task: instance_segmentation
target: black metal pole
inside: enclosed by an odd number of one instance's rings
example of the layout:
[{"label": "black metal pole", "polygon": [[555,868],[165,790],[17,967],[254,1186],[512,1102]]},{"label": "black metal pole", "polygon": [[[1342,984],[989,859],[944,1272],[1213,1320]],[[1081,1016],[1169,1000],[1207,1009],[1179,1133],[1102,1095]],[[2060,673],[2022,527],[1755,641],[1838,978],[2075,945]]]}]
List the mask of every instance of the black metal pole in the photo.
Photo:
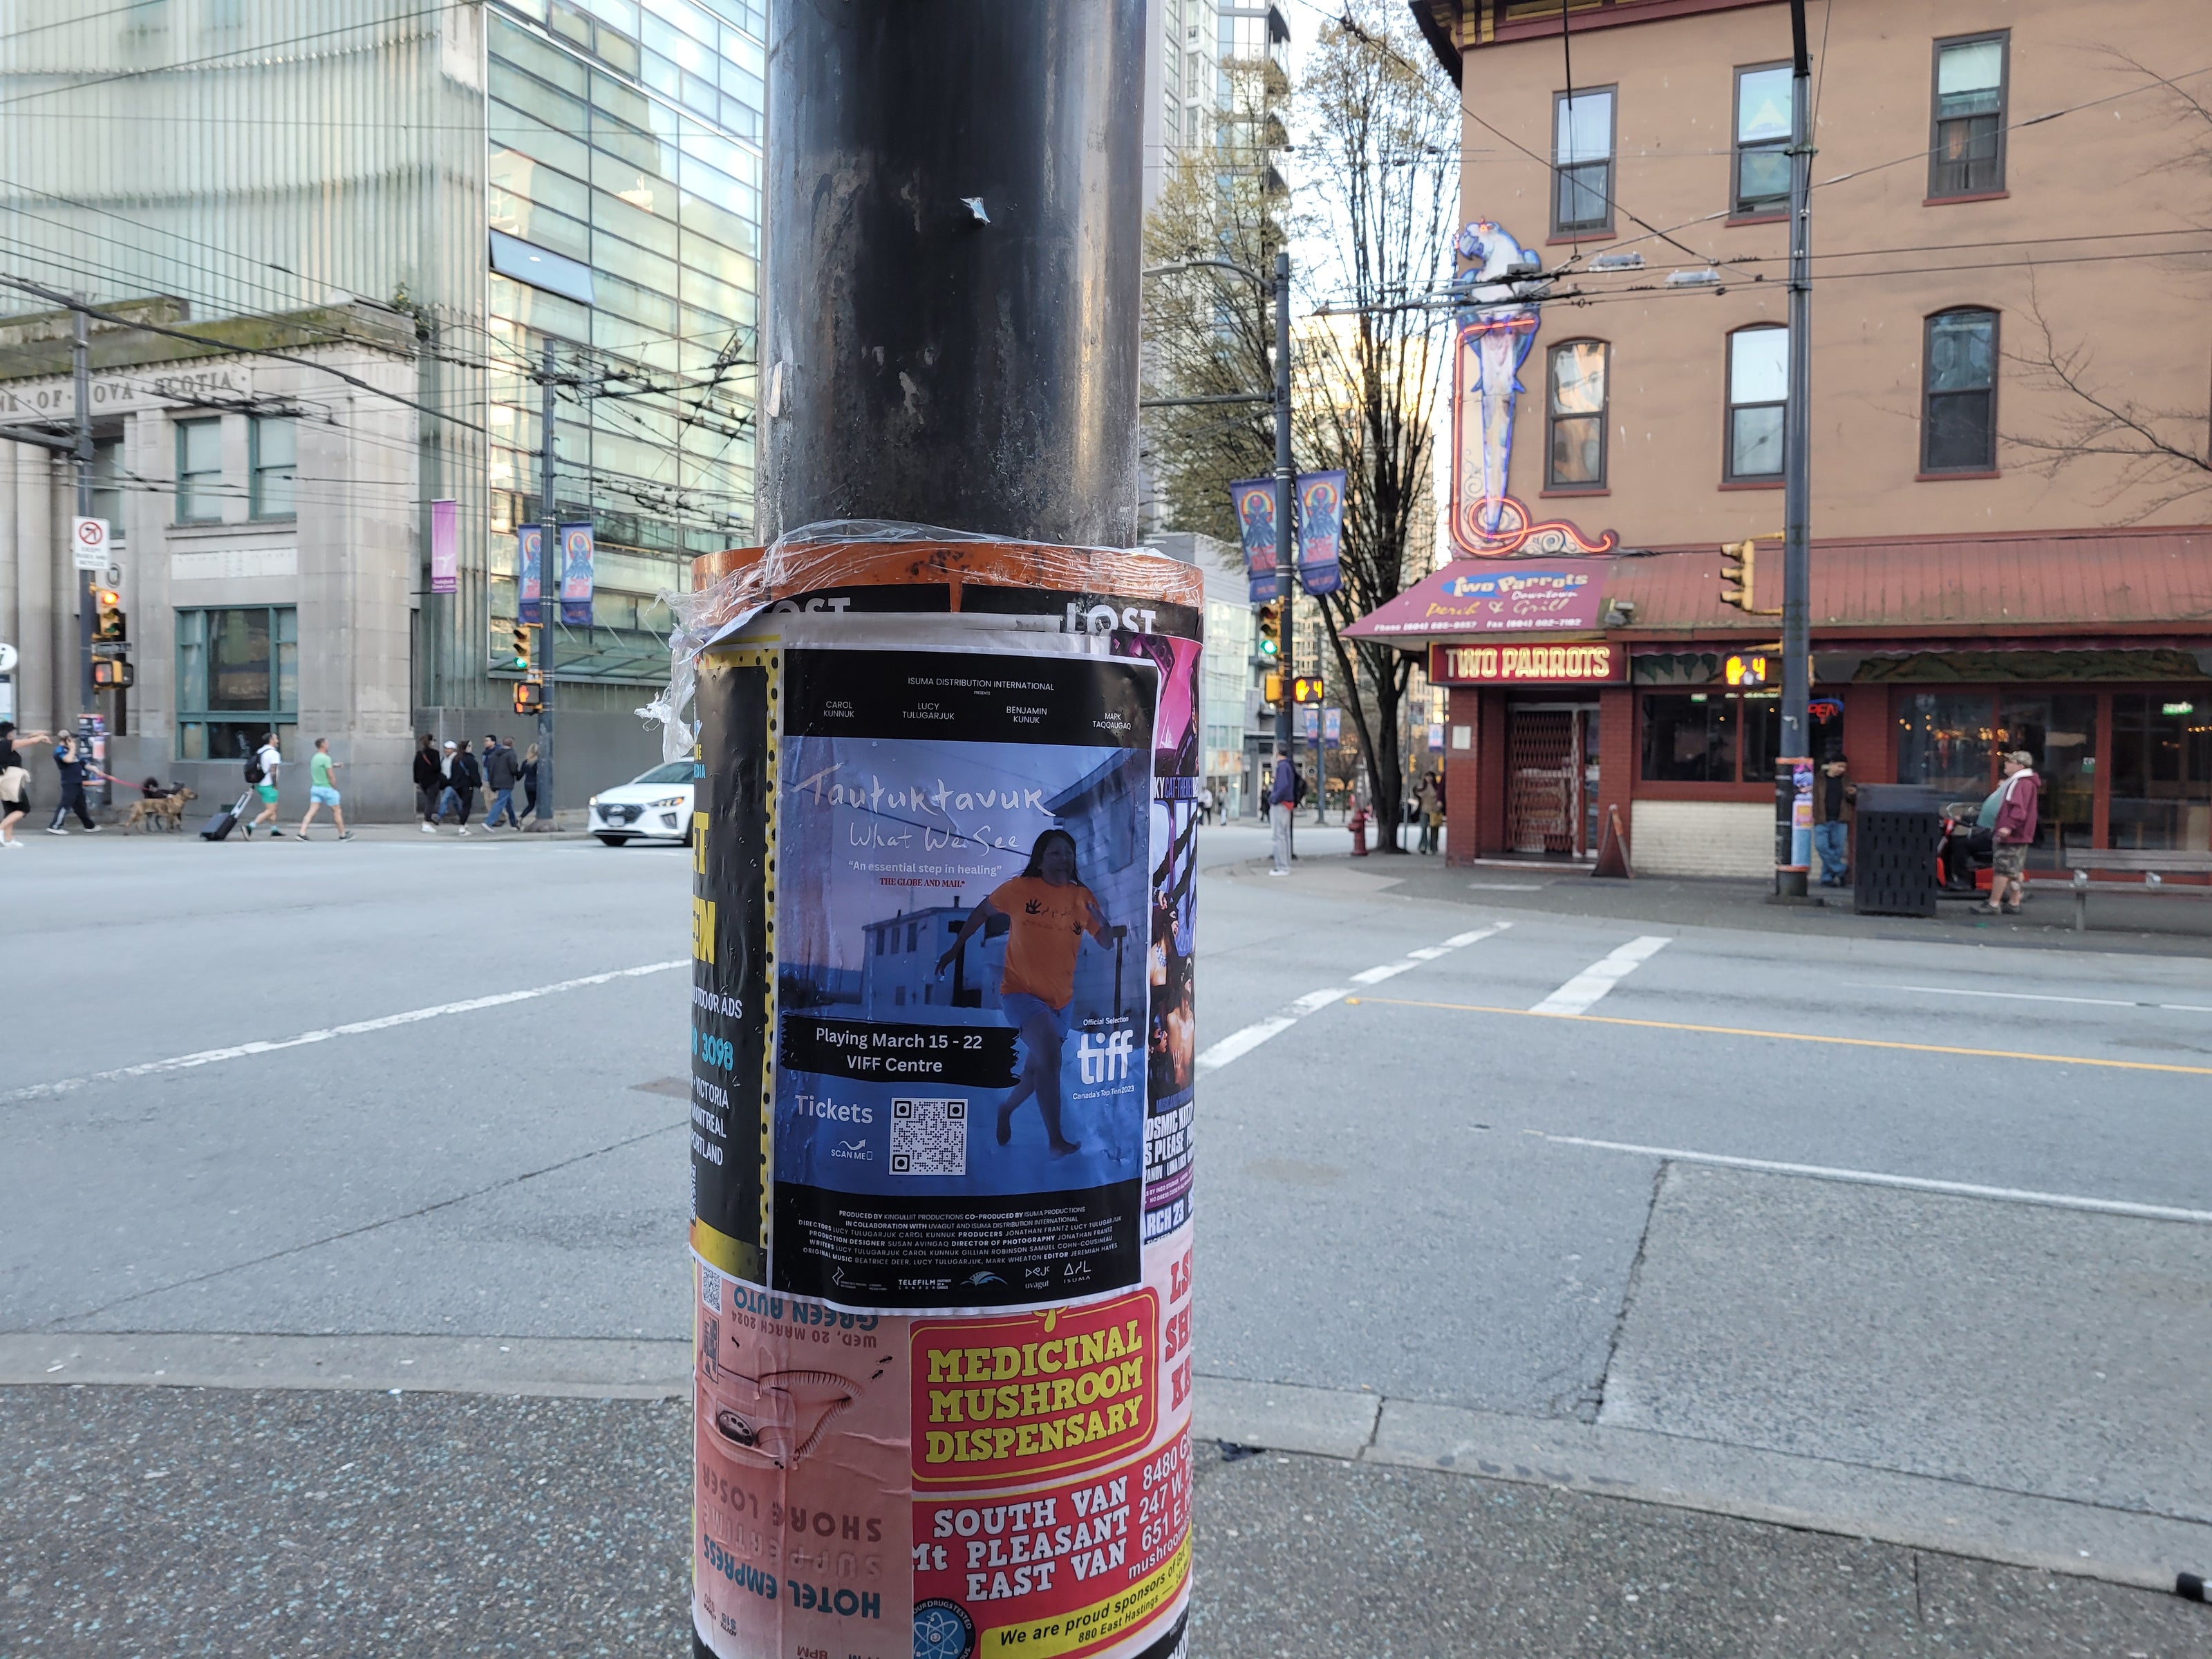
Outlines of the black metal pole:
[{"label": "black metal pole", "polygon": [[[1809,383],[1810,366],[1809,178],[1812,143],[1809,104],[1809,66],[1805,0],[1791,0],[1793,44],[1792,124],[1788,294],[1789,377],[1784,412],[1784,535],[1783,602],[1783,684],[1780,744],[1776,778],[1777,894],[1793,898],[1806,895],[1810,836],[1809,822],[1800,830],[1798,774],[1809,771]],[[1810,804],[1809,781],[1804,788],[1804,805]]]},{"label": "black metal pole", "polygon": [[[91,515],[91,469],[94,453],[89,410],[88,352],[88,318],[84,309],[73,311],[72,377],[75,402],[75,443],[73,453],[76,518],[88,518]],[[89,714],[97,708],[93,674],[95,593],[102,572],[76,569],[80,625],[80,713]],[[76,555],[75,537],[71,537],[72,569]]]},{"label": "black metal pole", "polygon": [[768,537],[825,518],[885,518],[1063,544],[1127,545],[1135,538],[1142,144],[1124,140],[1141,117],[1144,0],[1008,5],[1004,0],[939,0],[937,4],[780,6],[769,61],[769,228],[760,531]]},{"label": "black metal pole", "polygon": [[[1278,252],[1274,264],[1275,343],[1274,385],[1275,428],[1275,504],[1278,590],[1280,601],[1281,699],[1277,707],[1277,754],[1289,757],[1295,775],[1296,710],[1290,690],[1296,675],[1295,598],[1297,586],[1293,520],[1294,475],[1290,388],[1290,262],[1287,252]],[[1287,808],[1295,830],[1295,803]]]},{"label": "black metal pole", "polygon": [[557,514],[555,506],[556,471],[556,356],[551,340],[544,343],[541,379],[541,459],[540,633],[537,666],[541,680],[541,700],[538,712],[538,828],[549,831],[557,829],[554,803],[555,671],[560,558]]}]

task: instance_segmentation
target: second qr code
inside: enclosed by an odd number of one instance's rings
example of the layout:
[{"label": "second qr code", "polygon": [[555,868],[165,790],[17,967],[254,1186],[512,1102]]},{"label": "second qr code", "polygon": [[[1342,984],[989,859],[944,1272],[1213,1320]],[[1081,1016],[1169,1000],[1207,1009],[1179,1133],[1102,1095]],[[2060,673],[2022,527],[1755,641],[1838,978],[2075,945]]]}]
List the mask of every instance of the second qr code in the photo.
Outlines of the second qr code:
[{"label": "second qr code", "polygon": [[966,1175],[968,1103],[964,1098],[898,1098],[892,1101],[889,1168],[893,1174],[933,1176],[958,1176]]}]

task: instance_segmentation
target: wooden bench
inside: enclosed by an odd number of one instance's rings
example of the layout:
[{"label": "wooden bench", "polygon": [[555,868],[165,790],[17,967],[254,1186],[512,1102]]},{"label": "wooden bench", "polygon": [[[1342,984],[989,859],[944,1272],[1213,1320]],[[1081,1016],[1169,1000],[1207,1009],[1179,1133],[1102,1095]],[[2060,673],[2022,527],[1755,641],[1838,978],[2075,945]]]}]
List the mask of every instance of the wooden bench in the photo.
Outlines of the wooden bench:
[{"label": "wooden bench", "polygon": [[[2212,874],[2212,852],[2130,849],[2097,849],[2061,848],[2062,866],[2072,868],[2075,932],[2086,931],[2086,909],[2091,871],[2143,874],[2145,886],[2157,890],[2163,876],[2170,874]],[[2179,893],[2212,894],[2212,889],[2176,889]]]}]

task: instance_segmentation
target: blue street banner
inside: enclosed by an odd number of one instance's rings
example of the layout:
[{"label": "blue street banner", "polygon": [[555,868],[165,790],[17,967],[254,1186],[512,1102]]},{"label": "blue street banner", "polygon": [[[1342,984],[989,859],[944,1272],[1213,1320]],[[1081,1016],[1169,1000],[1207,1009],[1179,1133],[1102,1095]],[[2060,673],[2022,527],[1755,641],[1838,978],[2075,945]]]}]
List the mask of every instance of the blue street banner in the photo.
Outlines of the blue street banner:
[{"label": "blue street banner", "polygon": [[1341,586],[1340,552],[1345,500],[1346,474],[1342,470],[1297,475],[1298,563],[1300,585],[1306,594],[1318,597],[1336,592]]},{"label": "blue street banner", "polygon": [[1275,484],[1272,477],[1236,481],[1230,486],[1248,574],[1249,603],[1255,606],[1280,598],[1277,568],[1278,531],[1275,502]]},{"label": "blue street banner", "polygon": [[1332,707],[1324,710],[1323,720],[1324,741],[1331,746],[1340,745],[1342,739],[1342,709]]},{"label": "blue street banner", "polygon": [[544,526],[526,524],[517,528],[519,599],[519,620],[525,624],[536,625],[541,622],[541,577]]},{"label": "blue street banner", "polygon": [[570,523],[559,526],[562,561],[559,594],[561,623],[568,627],[588,627],[592,624],[594,542],[592,526],[588,523]]},{"label": "blue street banner", "polygon": [[1308,704],[1299,709],[1302,720],[1302,738],[1310,744],[1319,743],[1321,735],[1321,710],[1316,705]]}]

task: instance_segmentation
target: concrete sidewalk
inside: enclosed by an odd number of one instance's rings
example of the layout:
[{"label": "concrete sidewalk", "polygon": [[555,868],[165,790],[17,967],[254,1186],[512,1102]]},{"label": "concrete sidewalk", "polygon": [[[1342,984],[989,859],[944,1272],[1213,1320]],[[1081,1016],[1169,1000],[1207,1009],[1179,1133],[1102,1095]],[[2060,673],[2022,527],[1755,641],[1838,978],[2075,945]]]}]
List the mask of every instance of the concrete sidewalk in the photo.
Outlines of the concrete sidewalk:
[{"label": "concrete sidewalk", "polygon": [[[0,1652],[23,1656],[407,1655],[686,1655],[690,1412],[679,1401],[82,1387],[0,1389],[0,1462],[16,1474],[0,1528]],[[1197,1447],[1194,1656],[1224,1659],[1470,1655],[1614,1659],[1626,1654],[2005,1659],[2194,1659],[2212,1649],[2212,1610],[2159,1593],[1790,1528],[1479,1478],[1206,1443]]]},{"label": "concrete sidewalk", "polygon": [[[1768,882],[1677,878],[1596,878],[1583,866],[1548,860],[1494,860],[1464,866],[1448,864],[1441,855],[1377,853],[1354,858],[1342,827],[1300,823],[1297,864],[1286,884],[1332,896],[1392,899],[1656,923],[1807,935],[2161,955],[2212,956],[2212,890],[2148,891],[2129,884],[2100,884],[2092,890],[2089,931],[2076,933],[2070,882],[2048,874],[2032,883],[2026,911],[2017,918],[1977,915],[1967,902],[1943,901],[1933,919],[1856,915],[1849,890],[1814,890],[1824,904],[1772,903]],[[1208,870],[1240,880],[1268,879],[1264,845],[1244,850],[1258,832],[1237,826],[1215,834],[1216,864],[1203,831],[1200,848]]]}]

